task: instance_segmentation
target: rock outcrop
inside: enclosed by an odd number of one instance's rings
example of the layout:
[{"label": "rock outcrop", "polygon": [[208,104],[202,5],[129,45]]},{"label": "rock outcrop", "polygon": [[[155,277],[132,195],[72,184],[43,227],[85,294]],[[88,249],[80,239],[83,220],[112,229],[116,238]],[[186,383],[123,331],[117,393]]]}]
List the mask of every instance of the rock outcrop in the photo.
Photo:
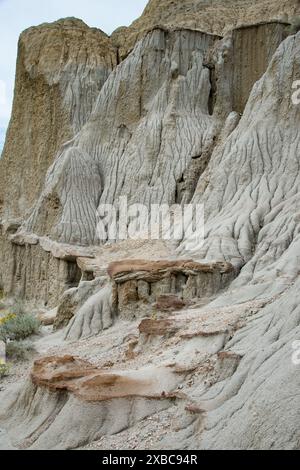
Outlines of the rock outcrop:
[{"label": "rock outcrop", "polygon": [[[22,401],[26,409],[27,418],[21,417],[13,405],[7,409],[5,414],[1,417],[3,422],[12,415],[16,426],[13,441],[14,446],[21,449],[72,449],[99,438],[107,433],[114,433],[119,432],[130,423],[137,422],[152,414],[154,410],[158,412],[168,408],[176,396],[165,391],[173,388],[178,379],[164,368],[146,368],[143,373],[135,371],[121,371],[117,374],[98,370],[87,362],[70,356],[56,357],[51,356],[36,362],[31,375],[31,381],[27,383],[25,389],[19,391],[17,400]],[[31,414],[30,405],[36,404],[40,408],[37,412],[34,419],[29,418]],[[75,424],[77,419],[81,420],[80,428]],[[94,424],[90,426],[92,420]]]},{"label": "rock outcrop", "polygon": [[54,391],[68,391],[85,401],[92,402],[99,402],[109,400],[113,398],[136,397],[140,396],[148,398],[175,398],[175,395],[168,396],[168,388],[173,388],[177,380],[170,381],[171,374],[167,374],[166,370],[145,370],[144,375],[135,371],[125,373],[121,371],[119,373],[99,370],[87,362],[71,356],[55,357],[45,357],[35,362],[31,374],[33,384]]},{"label": "rock outcrop", "polygon": [[[1,161],[0,184],[0,213],[4,218],[23,217],[35,202],[42,188],[46,173],[61,145],[75,136],[89,118],[98,94],[110,73],[117,64],[117,55],[107,35],[99,30],[90,28],[82,21],[70,18],[28,29],[20,36],[19,45],[13,110]],[[15,181],[17,176],[19,184]]]},{"label": "rock outcrop", "polygon": [[[164,203],[173,204],[188,199],[189,176],[195,159],[204,171],[209,159],[212,143],[217,137],[227,112],[241,111],[247,99],[251,86],[267,68],[272,50],[276,50],[282,39],[282,26],[265,24],[250,31],[235,32],[225,55],[223,42],[218,37],[188,30],[170,31],[157,29],[149,33],[136,47],[130,56],[111,74],[100,93],[91,119],[77,136],[63,147],[47,175],[45,187],[23,229],[41,236],[48,235],[59,242],[86,245],[99,244],[97,211],[100,205],[113,204],[118,207],[122,197],[127,197],[130,204],[139,203],[148,207],[152,204]],[[216,48],[212,66],[217,68],[216,77],[217,83],[232,82],[230,97],[222,87],[213,94],[213,81],[210,69],[204,62]],[[265,51],[252,63],[256,73],[251,75],[245,65],[255,55],[258,42],[270,35],[271,37],[261,50]],[[242,60],[236,57],[239,41]],[[247,38],[244,45],[240,38],[242,34]],[[158,69],[151,66],[153,61],[158,64]],[[253,43],[249,44],[249,35]]]},{"label": "rock outcrop", "polygon": [[[93,90],[83,107],[65,105],[66,126],[67,134],[55,138],[53,152],[43,153],[46,181],[30,194],[32,209],[22,218],[1,220],[0,253],[0,286],[7,293],[56,310],[54,348],[34,363],[26,385],[4,394],[0,409],[0,426],[6,430],[5,444],[21,448],[78,448],[99,440],[95,447],[126,446],[132,437],[138,435],[140,448],[178,448],[178,441],[185,448],[214,449],[299,449],[299,363],[293,359],[294,341],[300,338],[299,278],[300,188],[300,107],[293,102],[294,82],[300,79],[300,33],[289,36],[287,24],[300,9],[299,2],[241,1],[151,1],[140,19],[130,27],[115,32],[111,38],[70,19],[37,30],[46,35],[64,29],[103,44],[94,50],[97,60],[88,69],[94,80]],[[204,244],[199,243],[199,225],[193,235],[177,241],[102,239],[97,230],[99,205],[113,204],[119,215],[121,197],[127,196],[129,203],[142,203],[149,209],[152,204],[203,204],[205,213]],[[87,91],[81,68],[56,67],[56,58],[47,74],[59,75],[58,88],[74,80]],[[12,147],[14,115],[0,168],[2,178],[17,178]],[[2,187],[3,214],[23,215],[9,207],[19,207],[23,188]],[[141,419],[155,416],[155,424],[143,420],[144,428],[151,431],[151,443],[141,432]],[[17,84],[14,114],[20,112]],[[22,49],[17,73],[25,67]],[[39,96],[33,77],[32,99]],[[25,34],[37,41],[34,28]],[[57,103],[46,88],[51,105]],[[21,126],[18,139],[28,127]],[[30,160],[28,175],[34,166]]]},{"label": "rock outcrop", "polygon": [[197,263],[190,260],[183,260],[171,261],[163,260],[150,262],[143,260],[125,260],[112,263],[108,266],[108,273],[114,282],[116,299],[118,312],[121,317],[137,317],[141,311],[145,316],[148,305],[149,312],[155,310],[161,301],[161,297],[168,294],[177,295],[184,302],[207,299],[211,298],[229,285],[236,275],[233,266],[229,263]]},{"label": "rock outcrop", "polygon": [[[199,155],[212,136],[215,121],[209,113],[210,77],[209,70],[204,65],[204,55],[218,38],[193,31],[169,32],[157,29],[145,37],[136,47],[132,54],[111,74],[100,93],[91,118],[78,135],[63,147],[55,162],[48,172],[44,189],[30,217],[24,226],[26,230],[41,235],[47,233],[57,241],[76,244],[91,245],[99,243],[97,231],[97,210],[100,204],[118,203],[120,197],[127,196],[129,203],[144,203],[148,206],[152,203],[175,202],[177,185],[191,160],[191,155]],[[189,139],[190,131],[196,139]],[[53,200],[58,200],[53,210]]]},{"label": "rock outcrop", "polygon": [[123,27],[117,29],[112,36],[112,42],[119,50],[120,59],[126,57],[133,48],[136,43],[152,29],[158,26],[172,28],[197,30],[209,33],[223,36],[234,28],[244,25],[254,25],[261,22],[267,22],[270,20],[288,21],[296,15],[299,9],[299,4],[297,0],[285,0],[281,2],[268,0],[258,0],[254,2],[250,0],[166,0],[162,2],[159,0],[150,0],[141,17],[135,21],[129,28]]}]

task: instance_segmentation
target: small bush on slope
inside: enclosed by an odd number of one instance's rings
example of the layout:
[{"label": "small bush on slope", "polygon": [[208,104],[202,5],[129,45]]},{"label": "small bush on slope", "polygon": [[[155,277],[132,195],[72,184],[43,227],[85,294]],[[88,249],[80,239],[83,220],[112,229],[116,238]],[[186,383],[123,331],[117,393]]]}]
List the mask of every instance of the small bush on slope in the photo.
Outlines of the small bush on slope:
[{"label": "small bush on slope", "polygon": [[38,333],[40,327],[40,323],[34,316],[30,314],[25,313],[17,315],[13,314],[9,314],[5,317],[0,320],[0,339],[6,343],[10,340],[11,341],[17,341],[22,340],[33,334]]},{"label": "small bush on slope", "polygon": [[6,346],[6,353],[7,359],[18,361],[24,361],[30,358],[31,354],[33,354],[35,351],[34,347],[33,347],[32,343],[23,341],[18,342],[16,341],[10,341]]},{"label": "small bush on slope", "polygon": [[9,368],[8,364],[6,364],[0,363],[0,379],[1,379],[8,375],[9,373]]}]

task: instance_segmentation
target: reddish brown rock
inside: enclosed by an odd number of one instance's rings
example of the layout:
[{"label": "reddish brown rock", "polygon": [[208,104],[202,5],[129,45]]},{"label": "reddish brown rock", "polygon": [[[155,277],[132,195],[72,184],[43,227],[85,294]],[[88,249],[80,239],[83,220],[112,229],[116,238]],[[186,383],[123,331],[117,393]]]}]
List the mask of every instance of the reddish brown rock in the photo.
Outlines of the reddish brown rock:
[{"label": "reddish brown rock", "polygon": [[177,295],[166,294],[158,297],[156,302],[155,307],[156,308],[161,311],[175,311],[180,310],[186,306],[188,302],[186,302],[177,296]]},{"label": "reddish brown rock", "polygon": [[108,267],[108,275],[117,282],[124,282],[130,280],[145,280],[148,282],[154,282],[171,275],[171,274],[182,273],[186,275],[195,275],[199,273],[213,273],[215,272],[226,273],[234,271],[231,263],[221,262],[198,263],[191,260],[161,260],[157,261],[141,260],[123,260],[121,261],[113,262]]},{"label": "reddish brown rock", "polygon": [[159,320],[149,319],[145,319],[140,322],[139,328],[139,333],[156,336],[163,336],[167,334],[171,334],[176,332],[180,327],[180,323],[176,323],[171,319],[163,319]]},{"label": "reddish brown rock", "polygon": [[201,408],[194,404],[190,404],[185,407],[185,410],[191,413],[192,414],[201,414],[205,413],[205,410],[201,409]]},{"label": "reddish brown rock", "polygon": [[66,391],[85,401],[92,402],[99,402],[116,398],[137,397],[143,397],[155,399],[168,398],[176,398],[177,394],[172,391],[176,389],[178,383],[178,379],[171,371],[164,367],[154,367],[145,369],[126,371],[109,371],[98,368],[86,361],[69,355],[61,356],[57,356],[45,357],[34,362],[33,369],[31,375],[32,382],[37,386],[41,387],[45,387],[53,391]]}]

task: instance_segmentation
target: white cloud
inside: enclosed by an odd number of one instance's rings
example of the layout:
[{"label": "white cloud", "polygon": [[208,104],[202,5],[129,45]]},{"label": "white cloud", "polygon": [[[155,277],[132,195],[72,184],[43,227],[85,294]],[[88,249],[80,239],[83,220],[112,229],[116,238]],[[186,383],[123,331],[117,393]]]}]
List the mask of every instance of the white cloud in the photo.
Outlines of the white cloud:
[{"label": "white cloud", "polygon": [[9,117],[13,92],[17,45],[19,34],[25,29],[33,25],[54,21],[60,18],[71,16],[80,18],[91,26],[98,27],[109,34],[118,27],[124,25],[128,25],[141,14],[148,0],[84,0],[52,0],[48,2],[37,0],[0,0],[0,79],[6,83],[6,104],[0,104],[0,126],[6,126]]}]

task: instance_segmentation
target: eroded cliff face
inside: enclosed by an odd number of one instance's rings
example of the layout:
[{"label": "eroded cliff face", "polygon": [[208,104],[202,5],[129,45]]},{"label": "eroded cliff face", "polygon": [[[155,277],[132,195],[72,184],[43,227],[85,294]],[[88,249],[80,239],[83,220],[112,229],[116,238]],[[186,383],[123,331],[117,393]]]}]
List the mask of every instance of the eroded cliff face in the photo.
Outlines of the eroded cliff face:
[{"label": "eroded cliff face", "polygon": [[289,21],[297,12],[299,8],[299,4],[298,0],[285,0],[281,2],[266,0],[258,0],[254,2],[250,0],[166,0],[162,2],[159,0],[151,0],[148,4],[140,18],[135,21],[129,28],[122,27],[116,30],[112,36],[112,41],[119,49],[119,54],[120,58],[125,58],[133,48],[137,41],[141,39],[148,31],[158,26],[170,28],[183,28],[201,31],[222,36],[235,27],[255,24],[272,20]]},{"label": "eroded cliff face", "polygon": [[[44,190],[26,226],[26,230],[42,236],[46,234],[60,242],[84,245],[97,244],[96,215],[99,204],[118,203],[120,196],[127,196],[130,203],[152,204],[162,202],[170,203],[175,202],[176,186],[184,173],[193,155],[200,155],[213,133],[214,119],[209,113],[210,73],[203,63],[205,54],[217,38],[196,32],[182,31],[171,33],[157,29],[147,35],[136,47],[131,55],[112,73],[98,97],[91,119],[74,140],[65,146],[48,173]],[[49,203],[56,196],[61,203],[51,218],[47,217]],[[195,138],[189,138],[191,131]],[[85,194],[84,200],[79,194]]]},{"label": "eroded cliff face", "polygon": [[[94,103],[109,74],[116,65],[117,59],[116,52],[106,34],[99,30],[90,28],[81,21],[74,19],[66,19],[32,28],[20,35],[14,101],[12,114],[1,162],[0,185],[0,208],[3,218],[23,217],[32,206],[39,194],[47,171],[61,145],[72,138],[88,120]],[[16,177],[20,183],[16,185]]]},{"label": "eroded cliff face", "polygon": [[[130,56],[109,77],[99,95],[89,122],[75,138],[65,145],[48,173],[43,191],[24,229],[40,236],[49,236],[56,241],[80,245],[97,245],[97,210],[100,204],[118,204],[121,197],[127,196],[129,204],[140,203],[150,208],[151,204],[189,202],[195,188],[195,176],[199,177],[208,162],[212,149],[226,118],[231,112],[242,112],[256,78],[264,73],[274,52],[283,39],[285,26],[279,23],[268,24],[236,30],[224,40],[217,36],[186,30],[172,31],[156,29],[139,42]],[[262,45],[260,53],[256,53],[258,44]]]},{"label": "eroded cliff face", "polygon": [[[299,10],[298,2],[240,1],[234,2],[150,2],[142,17],[131,27],[114,34],[111,39],[72,20],[63,21],[38,28],[48,37],[50,31],[67,27],[71,31],[84,28],[86,36],[101,38],[103,49],[94,46],[98,65],[88,71],[94,78],[91,96],[80,66],[61,72],[60,51],[43,77],[58,73],[64,94],[63,107],[69,132],[66,141],[53,140],[56,152],[42,154],[49,167],[42,187],[32,196],[33,208],[21,221],[2,219],[0,245],[0,283],[7,295],[15,295],[43,307],[56,307],[54,325],[56,333],[38,341],[39,351],[47,354],[35,362],[26,383],[3,396],[0,412],[0,424],[6,431],[6,442],[18,448],[76,448],[96,442],[96,449],[110,447],[177,448],[179,440],[187,448],[299,449],[299,366],[292,361],[293,343],[300,335],[299,280],[299,192],[300,108],[292,102],[293,84],[300,76],[300,33],[288,37],[286,21]],[[127,196],[130,203],[204,203],[206,216],[204,245],[200,248],[190,237],[176,244],[161,240],[131,240],[105,245],[96,237],[97,209],[102,202],[118,205],[120,196]],[[13,160],[9,135],[0,175],[8,176],[7,163]],[[15,193],[5,187],[4,207],[9,208]],[[82,93],[68,94],[69,80],[82,86]],[[29,87],[33,102],[38,96],[35,79]],[[10,164],[11,177],[18,181],[19,175]],[[83,46],[91,61],[92,46]],[[56,102],[51,94],[45,94],[51,105]],[[117,43],[123,34],[122,48]]]}]

